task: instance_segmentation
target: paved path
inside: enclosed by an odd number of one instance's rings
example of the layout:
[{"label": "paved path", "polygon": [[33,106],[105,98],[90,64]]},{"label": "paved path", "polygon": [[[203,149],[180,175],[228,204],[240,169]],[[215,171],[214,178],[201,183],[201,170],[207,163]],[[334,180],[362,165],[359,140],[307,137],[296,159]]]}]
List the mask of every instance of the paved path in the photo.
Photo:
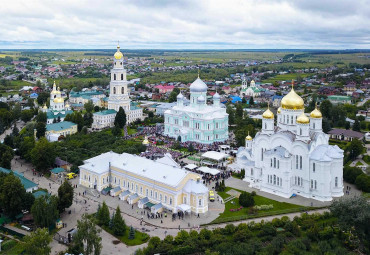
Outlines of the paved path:
[{"label": "paved path", "polygon": [[[105,196],[95,197],[92,195],[83,196],[82,193],[87,189],[79,186],[75,189],[75,196],[73,205],[61,214],[62,221],[67,224],[67,228],[63,228],[57,232],[65,237],[67,231],[75,227],[82,214],[86,213],[91,214],[96,212],[99,204],[105,201],[109,207],[111,214],[118,204],[122,211],[122,215],[125,220],[127,226],[132,226],[136,229],[143,231],[143,227],[150,236],[157,236],[162,239],[167,235],[177,235],[180,229],[184,229],[188,230],[191,228],[197,230],[202,229],[201,224],[209,223],[219,215],[224,209],[224,205],[221,201],[209,202],[209,212],[205,215],[200,215],[200,218],[193,214],[184,218],[184,220],[177,219],[173,222],[169,214],[167,218],[157,219],[148,219],[146,215],[142,215],[143,210],[137,208],[135,204],[133,208],[125,202],[120,200],[116,197]],[[52,181],[44,177],[34,176],[31,171],[32,166],[17,158],[12,160],[12,169],[17,170],[24,173],[24,176],[39,184],[39,188],[44,188],[53,194],[57,194],[57,190],[60,185],[62,180]],[[103,246],[102,254],[133,254],[137,248],[146,247],[146,243],[140,246],[129,247],[122,243],[113,244],[115,237],[102,230],[101,234]],[[260,192],[254,189],[249,188],[246,182],[235,178],[226,179],[226,185],[243,190],[249,191],[254,190],[259,194],[280,201],[287,200],[274,195]],[[286,216],[292,219],[301,213],[291,213],[289,214],[251,219],[235,222],[234,224],[253,222],[267,221]],[[53,240],[51,254],[56,254],[67,249],[67,247]],[[204,226],[204,228],[211,229],[223,227],[228,223]],[[309,203],[299,198],[295,198],[287,201],[293,203]],[[320,210],[307,212],[310,214],[317,212],[321,213],[327,209],[318,209]],[[74,179],[70,181],[72,185],[78,184],[78,179]],[[139,223],[143,217],[143,226]],[[318,203],[313,206],[321,206]]]},{"label": "paved path", "polygon": [[[1,134],[0,135],[0,142],[2,142],[7,135],[11,134],[14,126],[14,124],[12,124],[11,127],[6,130]],[[22,121],[18,121],[14,123],[16,124],[16,125],[19,130],[20,132],[21,130],[21,129],[27,124]]]}]

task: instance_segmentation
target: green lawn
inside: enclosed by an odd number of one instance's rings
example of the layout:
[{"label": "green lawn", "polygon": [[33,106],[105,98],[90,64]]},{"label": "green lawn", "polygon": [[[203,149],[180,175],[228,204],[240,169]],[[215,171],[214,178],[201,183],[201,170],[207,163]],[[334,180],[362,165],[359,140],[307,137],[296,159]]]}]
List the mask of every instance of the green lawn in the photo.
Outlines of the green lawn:
[{"label": "green lawn", "polygon": [[129,135],[131,135],[136,133],[137,131],[138,130],[133,128],[127,127],[128,136]]},{"label": "green lawn", "polygon": [[22,254],[24,251],[24,245],[20,242],[18,242],[14,240],[6,240],[2,245],[2,250],[0,253],[1,254],[11,255],[15,255]]},{"label": "green lawn", "polygon": [[356,164],[356,166],[360,166],[363,165],[359,160]]},{"label": "green lawn", "polygon": [[267,78],[269,79],[262,80],[262,82],[268,83],[272,83],[276,81],[291,81],[292,79],[296,80],[298,76],[303,77],[301,78],[307,77],[313,74],[303,73],[291,73],[287,74],[277,75],[278,76]]},{"label": "green lawn", "polygon": [[118,236],[114,235],[113,231],[107,227],[103,226],[101,227],[107,232],[114,236],[122,242],[129,246],[134,246],[139,245],[145,243],[149,240],[149,235],[145,233],[135,230],[135,237],[134,239],[130,239],[128,238],[129,234],[129,227],[127,227],[127,229],[124,235],[122,236]]},{"label": "green lawn", "polygon": [[[272,204],[274,209],[267,210],[263,210],[259,211],[255,214],[249,214],[249,208],[244,208],[238,211],[231,212],[230,209],[236,209],[241,207],[237,198],[236,198],[226,203],[224,212],[219,215],[219,217],[210,223],[216,223],[227,222],[259,217],[289,213],[294,212],[303,211],[310,208],[284,202],[280,202],[261,196],[257,195],[254,197],[255,205],[268,205]],[[218,196],[219,194],[224,200],[231,195],[225,193],[232,189],[241,192],[243,191],[234,188],[226,187],[225,192],[218,192]]]}]

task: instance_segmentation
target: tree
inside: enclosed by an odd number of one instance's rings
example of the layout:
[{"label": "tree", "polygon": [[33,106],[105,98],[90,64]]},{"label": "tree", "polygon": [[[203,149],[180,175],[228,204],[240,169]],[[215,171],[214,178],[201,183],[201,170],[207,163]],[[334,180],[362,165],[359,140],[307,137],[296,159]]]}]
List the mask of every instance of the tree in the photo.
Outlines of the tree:
[{"label": "tree", "polygon": [[242,192],[239,197],[239,204],[243,206],[244,207],[249,207],[254,205],[255,203],[254,198],[251,194],[246,192]]},{"label": "tree", "polygon": [[99,112],[100,111],[100,107],[98,106],[94,106],[94,112]]},{"label": "tree", "polygon": [[116,126],[112,127],[111,131],[114,136],[120,136],[122,134],[122,130],[119,126]]},{"label": "tree", "polygon": [[370,176],[367,175],[363,173],[357,177],[355,181],[356,187],[361,190],[365,192],[370,192]]},{"label": "tree", "polygon": [[357,167],[344,166],[343,171],[343,176],[344,180],[352,184],[354,184],[356,180],[357,177],[363,173],[361,169]]},{"label": "tree", "polygon": [[90,113],[92,112],[94,108],[94,104],[93,104],[92,100],[88,100],[88,102],[84,104],[84,107],[87,112]]},{"label": "tree", "polygon": [[119,206],[117,206],[117,208],[113,218],[113,225],[112,229],[115,235],[122,236],[123,236],[126,230],[126,228],[125,221],[123,220]]},{"label": "tree", "polygon": [[41,227],[45,227],[49,228],[52,224],[55,224],[55,221],[59,218],[58,203],[58,199],[55,195],[49,196],[50,195],[46,195],[37,198],[31,208],[31,212],[33,216],[36,225]]},{"label": "tree", "polygon": [[23,199],[25,195],[26,192],[19,178],[15,176],[12,174],[8,174],[4,179],[2,184],[0,187],[0,198],[1,206],[11,218],[20,213],[21,213],[22,209],[24,209]]},{"label": "tree", "polygon": [[100,207],[97,213],[97,218],[98,222],[100,225],[109,226],[110,217],[109,210],[108,206],[106,204],[104,200],[102,206],[103,207]]},{"label": "tree", "polygon": [[320,110],[323,116],[323,117],[330,118],[331,118],[332,104],[329,100],[323,100],[321,104],[320,105]]},{"label": "tree", "polygon": [[37,100],[38,104],[38,105],[42,106],[43,104],[47,102],[50,94],[46,92],[41,92],[38,96]]},{"label": "tree", "polygon": [[43,122],[37,122],[36,127],[36,136],[39,140],[42,137],[44,137],[46,132],[46,124]]},{"label": "tree", "polygon": [[118,111],[115,118],[114,125],[120,127],[118,128],[123,128],[126,124],[126,115],[124,110],[121,106]]},{"label": "tree", "polygon": [[250,97],[249,104],[250,105],[254,105],[254,101],[253,97]]},{"label": "tree", "polygon": [[353,131],[357,131],[360,132],[361,130],[360,123],[357,118],[356,119],[353,125],[352,129]]},{"label": "tree", "polygon": [[21,113],[21,120],[25,122],[27,122],[31,120],[34,115],[34,114],[33,110],[23,110]]},{"label": "tree", "polygon": [[47,114],[45,112],[39,111],[38,115],[36,116],[36,120],[37,122],[41,122],[46,123],[47,121]]},{"label": "tree", "polygon": [[7,169],[11,169],[11,160],[12,160],[14,156],[14,152],[12,148],[7,145],[0,143],[0,167],[7,168]]},{"label": "tree", "polygon": [[21,140],[19,148],[19,154],[28,161],[31,161],[32,159],[31,152],[32,150],[35,146],[35,140],[34,136],[27,136],[22,140]]},{"label": "tree", "polygon": [[49,168],[54,164],[55,160],[55,156],[54,147],[51,143],[47,141],[45,137],[42,137],[36,144],[34,148],[32,149],[31,154],[32,163],[38,171],[40,171],[44,173],[46,173]]},{"label": "tree", "polygon": [[355,159],[365,151],[365,148],[363,144],[360,140],[356,139],[353,139],[347,146],[346,151],[350,153],[349,154],[350,158],[354,160]]},{"label": "tree", "polygon": [[361,242],[362,246],[362,250],[366,253],[370,252],[370,205],[364,197],[360,196],[350,198],[335,200],[329,208],[334,217],[338,217],[338,223],[340,227],[343,231],[351,231],[354,229],[357,236]]},{"label": "tree", "polygon": [[78,248],[78,252],[77,254],[81,253],[85,255],[91,255],[89,254],[100,255],[102,248],[102,238],[98,234],[102,231],[97,228],[95,224],[88,216],[89,215],[84,214],[81,219],[77,221],[77,231],[73,239],[73,246]]},{"label": "tree", "polygon": [[177,101],[177,96],[180,92],[180,89],[178,88],[174,88],[170,94],[168,100],[169,100],[169,104],[170,103]]},{"label": "tree", "polygon": [[244,110],[242,104],[237,104],[236,107],[236,111],[235,116],[237,119],[238,120],[242,119],[244,115]]},{"label": "tree", "polygon": [[71,184],[66,180],[65,180],[63,184],[58,188],[58,209],[60,213],[64,211],[67,208],[71,206],[73,202],[74,190]]},{"label": "tree", "polygon": [[37,230],[33,232],[29,235],[24,237],[24,242],[25,254],[30,255],[38,254],[39,255],[46,255],[50,254],[51,251],[51,247],[49,246],[50,242],[51,244],[52,238],[46,228],[38,228]]}]

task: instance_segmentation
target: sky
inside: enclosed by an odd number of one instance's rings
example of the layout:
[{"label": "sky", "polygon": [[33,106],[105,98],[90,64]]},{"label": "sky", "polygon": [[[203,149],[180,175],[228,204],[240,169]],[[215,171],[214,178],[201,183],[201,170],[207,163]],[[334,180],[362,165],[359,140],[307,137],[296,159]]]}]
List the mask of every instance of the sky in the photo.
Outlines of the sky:
[{"label": "sky", "polygon": [[370,0],[212,0],[1,0],[0,9],[0,49],[106,49],[115,48],[118,40],[122,49],[370,49]]}]

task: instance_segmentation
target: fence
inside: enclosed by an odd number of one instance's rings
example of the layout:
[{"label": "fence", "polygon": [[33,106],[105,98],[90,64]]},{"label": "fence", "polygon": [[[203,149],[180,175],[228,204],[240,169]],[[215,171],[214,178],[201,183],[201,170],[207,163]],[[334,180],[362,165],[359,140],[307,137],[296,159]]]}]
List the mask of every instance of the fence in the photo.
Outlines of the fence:
[{"label": "fence", "polygon": [[10,234],[11,235],[16,236],[20,238],[23,238],[25,235],[21,233],[15,231],[11,229],[7,228],[4,226],[0,226],[0,230]]}]

